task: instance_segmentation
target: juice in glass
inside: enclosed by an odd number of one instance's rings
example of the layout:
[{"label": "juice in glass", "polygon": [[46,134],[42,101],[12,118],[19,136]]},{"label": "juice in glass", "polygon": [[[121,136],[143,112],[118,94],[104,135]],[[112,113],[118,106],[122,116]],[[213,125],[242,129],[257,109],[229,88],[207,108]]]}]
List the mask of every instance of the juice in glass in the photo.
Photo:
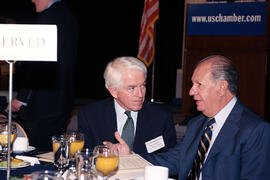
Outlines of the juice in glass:
[{"label": "juice in glass", "polygon": [[59,148],[60,147],[60,143],[58,142],[53,142],[53,153],[57,153],[56,152]]},{"label": "juice in glass", "polygon": [[107,157],[103,155],[98,155],[96,165],[97,170],[99,170],[102,174],[107,175],[111,172],[115,170],[117,168],[119,159],[118,156],[111,156]]},{"label": "juice in glass", "polygon": [[60,142],[64,140],[66,138],[62,135],[55,135],[53,136],[52,137],[52,145],[53,153],[55,154],[59,148],[60,146]]},{"label": "juice in glass", "polygon": [[[8,134],[0,134],[0,143],[3,147],[4,146],[8,144]],[[13,142],[16,137],[16,134],[11,134],[11,144]]]},{"label": "juice in glass", "polygon": [[76,151],[79,150],[81,151],[83,149],[84,145],[84,141],[80,140],[74,140],[76,141],[72,141],[70,144],[70,153],[71,157],[75,156]]}]

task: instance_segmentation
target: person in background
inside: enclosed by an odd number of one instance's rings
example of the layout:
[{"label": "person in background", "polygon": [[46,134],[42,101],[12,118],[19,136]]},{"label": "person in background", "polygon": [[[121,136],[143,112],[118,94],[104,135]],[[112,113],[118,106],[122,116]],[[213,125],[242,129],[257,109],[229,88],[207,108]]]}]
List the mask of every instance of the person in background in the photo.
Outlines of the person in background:
[{"label": "person in background", "polygon": [[[118,131],[125,139],[127,134],[131,133],[131,142],[129,138],[129,146],[134,152],[139,153],[163,152],[172,147],[176,144],[176,134],[172,116],[172,113],[161,105],[145,100],[147,69],[143,62],[133,57],[120,57],[108,63],[104,73],[105,85],[112,97],[89,104],[81,109],[78,115],[78,130],[85,135],[85,147],[93,148],[97,145],[101,145],[105,141],[117,142],[114,138],[114,132]],[[131,122],[133,127],[127,130],[127,122]],[[129,118],[132,121],[128,121]],[[130,113],[129,115],[126,111]]]},{"label": "person in background", "polygon": [[36,24],[53,24],[57,25],[57,62],[24,62],[20,64],[21,66],[17,68],[17,81],[21,82],[17,97],[12,102],[12,109],[14,112],[18,112],[18,120],[25,130],[28,135],[30,145],[35,147],[40,150],[51,150],[51,136],[64,133],[66,129],[66,124],[72,110],[73,102],[73,81],[77,55],[78,34],[79,32],[77,21],[69,10],[66,4],[60,0],[32,0],[38,14]]},{"label": "person in background", "polygon": [[6,96],[0,96],[0,118],[7,118],[8,116],[8,111],[7,113],[8,110],[7,109],[8,105]]},{"label": "person in background", "polygon": [[[230,60],[225,57],[217,55],[207,57],[199,62],[194,71],[192,78],[192,86],[189,93],[196,100],[197,110],[202,112],[202,114],[190,120],[183,141],[167,152],[153,155],[142,155],[148,160],[155,165],[168,167],[170,175],[178,174],[178,180],[186,179],[233,180],[247,179],[245,180],[267,180],[270,176],[270,125],[260,117],[245,106],[240,101],[236,96],[237,92],[238,72]],[[112,148],[118,148],[121,154],[131,154],[130,150],[124,140],[123,140],[116,131],[115,136],[119,143],[115,144],[108,142],[103,143]],[[208,140],[204,142],[205,138],[207,134]],[[209,126],[208,122],[214,123]],[[206,145],[203,148],[202,144]]]},{"label": "person in background", "polygon": [[[1,81],[0,79],[1,85],[1,90],[5,90],[4,91],[8,90],[9,72],[9,65],[5,60],[1,60],[0,63],[0,75]],[[0,98],[0,118],[8,118],[8,107],[7,96],[5,95],[1,95]],[[16,22],[14,19],[5,17],[4,16],[0,16],[0,24],[16,24]],[[15,71],[14,69],[13,71]],[[14,75],[14,72],[13,73]]]}]

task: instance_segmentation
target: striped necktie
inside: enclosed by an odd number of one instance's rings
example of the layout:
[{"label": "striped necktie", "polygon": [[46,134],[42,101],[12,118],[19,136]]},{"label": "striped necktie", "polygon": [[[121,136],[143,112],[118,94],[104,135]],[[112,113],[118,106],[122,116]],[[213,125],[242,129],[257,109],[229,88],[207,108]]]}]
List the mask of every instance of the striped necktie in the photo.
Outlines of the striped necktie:
[{"label": "striped necktie", "polygon": [[215,124],[215,120],[214,118],[210,118],[207,123],[207,125],[205,128],[199,144],[197,153],[194,161],[193,166],[189,175],[188,179],[191,180],[195,180],[199,179],[199,177],[202,167],[205,157],[205,155],[209,147],[212,135],[212,129],[214,122]]},{"label": "striped necktie", "polygon": [[134,123],[130,113],[130,111],[125,111],[125,113],[127,116],[128,117],[122,131],[122,137],[128,145],[130,148],[130,150],[133,150],[134,134]]}]

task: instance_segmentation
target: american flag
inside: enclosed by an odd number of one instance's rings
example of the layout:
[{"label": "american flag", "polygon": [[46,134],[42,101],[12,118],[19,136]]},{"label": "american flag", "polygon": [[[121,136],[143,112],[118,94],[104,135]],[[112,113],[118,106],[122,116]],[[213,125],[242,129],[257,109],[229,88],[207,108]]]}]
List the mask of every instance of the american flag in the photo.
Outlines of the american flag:
[{"label": "american flag", "polygon": [[139,46],[139,51],[137,57],[140,59],[148,66],[152,63],[155,51],[154,36],[155,27],[155,23],[157,20],[159,16],[159,1],[157,0],[145,0],[144,3],[144,8],[141,23]]}]

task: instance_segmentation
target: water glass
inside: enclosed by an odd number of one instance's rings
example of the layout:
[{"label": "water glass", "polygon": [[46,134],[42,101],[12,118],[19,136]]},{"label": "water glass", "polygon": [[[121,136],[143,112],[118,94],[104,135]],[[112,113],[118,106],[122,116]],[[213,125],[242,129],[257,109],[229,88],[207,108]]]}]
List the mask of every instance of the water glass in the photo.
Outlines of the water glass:
[{"label": "water glass", "polygon": [[69,164],[69,161],[70,147],[68,139],[67,141],[64,135],[59,135],[61,136],[53,136],[52,139],[53,144],[54,160],[54,164],[57,168],[58,169],[58,173],[61,175],[63,174],[65,169],[67,168]]},{"label": "water glass", "polygon": [[93,164],[93,153],[92,149],[86,148],[79,151],[79,149],[76,153],[76,159],[77,169],[79,180],[89,179],[93,179],[93,178],[95,175],[96,174],[95,171]]},{"label": "water glass", "polygon": [[76,162],[74,161],[70,161],[69,163],[69,167],[67,171],[67,174],[65,180],[78,180],[78,175],[76,166]]},{"label": "water glass", "polygon": [[57,172],[45,170],[46,171],[38,171],[31,173],[31,180],[64,180]]}]

